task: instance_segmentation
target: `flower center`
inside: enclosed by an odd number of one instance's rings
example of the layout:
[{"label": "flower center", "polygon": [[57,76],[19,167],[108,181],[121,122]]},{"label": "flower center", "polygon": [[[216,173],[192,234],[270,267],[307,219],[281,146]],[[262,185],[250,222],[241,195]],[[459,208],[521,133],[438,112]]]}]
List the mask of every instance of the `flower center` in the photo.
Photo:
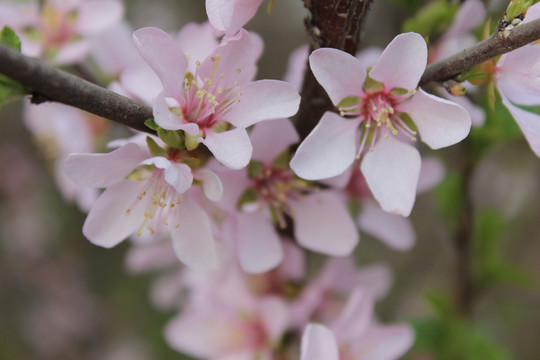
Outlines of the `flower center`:
[{"label": "flower center", "polygon": [[[187,73],[184,79],[184,85],[183,102],[181,109],[184,119],[188,122],[195,122],[204,130],[204,128],[213,128],[220,120],[220,119],[235,103],[240,101],[241,92],[235,92],[234,88],[238,85],[238,81],[233,81],[232,84],[223,84],[225,76],[223,73],[217,74],[217,71],[221,56],[218,54],[210,59],[214,64],[210,77],[201,79],[199,75],[200,62],[196,60],[196,69],[195,74]],[[236,69],[237,74],[241,73],[241,69]]]},{"label": "flower center", "polygon": [[415,90],[409,91],[401,95],[395,95],[384,90],[380,90],[366,93],[363,97],[358,99],[359,101],[347,107],[339,107],[340,115],[344,116],[348,115],[362,118],[360,144],[357,156],[359,158],[366,145],[372,151],[377,140],[381,135],[387,138],[391,135],[397,135],[401,133],[409,137],[415,143],[417,131],[411,129],[412,121],[407,113],[398,111],[399,104],[409,96],[409,92],[414,94]]}]

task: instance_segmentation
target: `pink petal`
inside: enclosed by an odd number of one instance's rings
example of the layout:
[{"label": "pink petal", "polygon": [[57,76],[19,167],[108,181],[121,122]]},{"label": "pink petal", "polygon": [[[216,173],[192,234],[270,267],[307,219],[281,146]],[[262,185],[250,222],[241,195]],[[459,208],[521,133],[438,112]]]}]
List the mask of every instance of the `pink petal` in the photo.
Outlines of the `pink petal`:
[{"label": "pink petal", "polygon": [[212,153],[216,159],[226,166],[232,169],[239,169],[245,167],[250,161],[252,153],[252,146],[248,135],[245,129],[241,128],[238,128],[221,133],[215,133],[211,131],[207,131],[205,139],[199,137],[198,141],[204,144]]},{"label": "pink petal", "polygon": [[259,123],[254,126],[252,132],[251,130],[250,138],[253,145],[253,153],[252,158],[266,164],[271,164],[276,158],[280,154],[291,146],[299,141],[299,137],[292,123],[289,119],[277,119],[277,120]]},{"label": "pink petal", "polygon": [[[124,88],[131,94],[137,98],[152,106],[154,103],[154,99],[162,92],[160,101],[164,101],[164,96],[161,82],[158,77],[148,64],[141,60],[141,63],[130,66],[120,73],[119,79],[122,86]],[[154,108],[154,115],[156,118],[156,108]],[[168,114],[166,112],[162,111],[164,114]],[[173,123],[176,124],[177,120]]]},{"label": "pink petal", "polygon": [[223,185],[218,175],[214,172],[210,170],[206,169],[198,170],[195,177],[202,182],[202,185],[205,196],[212,201],[220,201],[223,195]]},{"label": "pink petal", "polygon": [[367,70],[360,61],[353,56],[340,50],[328,48],[322,48],[314,51],[309,57],[309,63],[315,77],[328,94],[335,106],[346,97],[353,96],[362,96],[363,92],[362,88]]},{"label": "pink petal", "polygon": [[326,112],[317,125],[304,141],[299,146],[290,164],[291,167],[299,177],[310,180],[317,180],[336,176],[344,172],[353,162],[355,158],[356,148],[356,129],[360,123],[360,119],[345,119],[334,113]]},{"label": "pink petal", "polygon": [[223,31],[228,35],[234,34],[252,18],[255,14],[262,1],[263,0],[206,0],[206,9],[209,20],[216,29]]},{"label": "pink petal", "polygon": [[89,42],[85,40],[78,40],[80,41],[71,42],[64,45],[59,49],[59,51],[54,58],[55,63],[59,65],[71,65],[83,61],[89,52],[90,46]]},{"label": "pink petal", "polygon": [[440,160],[435,157],[423,157],[422,162],[419,179],[417,187],[417,194],[421,194],[430,190],[437,186],[443,179],[445,175],[445,171],[444,164]]},{"label": "pink petal", "polygon": [[278,345],[277,343],[287,328],[288,322],[288,308],[283,299],[278,297],[265,297],[259,301],[258,313],[262,320],[265,331],[271,343]]},{"label": "pink petal", "polygon": [[92,59],[96,62],[99,68],[107,74],[113,75],[117,75],[134,62],[133,60],[139,57],[130,39],[133,31],[126,21],[120,21],[113,27],[104,32],[90,38],[91,43],[91,47],[90,51]]},{"label": "pink petal", "polygon": [[[241,29],[234,37],[224,39],[220,45],[202,62],[199,68],[199,76],[202,80],[206,78],[216,80],[219,75],[220,86],[224,89],[233,88],[235,83],[242,85],[247,82],[252,81],[256,71],[256,63],[257,49],[259,45],[255,39],[245,30]],[[234,88],[234,92],[239,91]]]},{"label": "pink petal", "polygon": [[421,160],[420,155],[417,149],[407,144],[401,142],[391,137],[387,139],[383,138],[375,145],[374,151],[366,153],[361,165],[361,170],[374,197],[385,211],[397,213],[403,216],[408,216],[411,211],[415,200],[416,190],[421,164]]},{"label": "pink petal", "polygon": [[156,98],[154,104],[153,113],[156,123],[162,128],[168,130],[182,130],[195,137],[199,132],[199,126],[195,123],[184,122],[184,119],[171,112],[168,108],[172,107],[177,108],[180,106],[171,98],[166,98],[164,92],[161,92]]},{"label": "pink petal", "polygon": [[174,250],[179,260],[189,267],[195,270],[208,270],[216,268],[218,263],[216,248],[208,216],[205,211],[187,196],[184,196],[182,201],[178,208],[178,213],[169,219],[169,225],[172,226],[171,231],[171,237]]},{"label": "pink petal", "polygon": [[437,149],[454,144],[464,139],[469,133],[471,125],[471,120],[469,115],[463,107],[452,102],[427,93],[418,88],[418,92],[409,100],[401,104],[399,110],[408,112],[416,125],[423,141],[433,149]]},{"label": "pink petal", "polygon": [[[94,204],[87,217],[83,227],[83,232],[90,242],[97,245],[108,248],[113,247],[137,230],[137,228],[143,223],[145,207],[140,205],[131,208],[131,206],[136,200],[144,183],[130,180],[123,180],[117,184],[107,188]],[[130,208],[130,214],[126,216],[126,210]]]},{"label": "pink petal", "polygon": [[390,247],[396,250],[405,251],[411,249],[417,239],[412,225],[408,219],[398,215],[389,213],[381,210],[379,206],[367,201],[362,204],[362,210],[359,216],[358,221],[359,225],[362,230],[380,240]]},{"label": "pink petal", "polygon": [[99,1],[84,1],[80,4],[77,15],[75,27],[76,32],[83,35],[88,35],[97,33],[106,29],[118,23],[122,19],[124,11],[123,3],[121,1],[111,0],[103,0]]},{"label": "pink petal", "polygon": [[519,126],[534,153],[538,156],[540,156],[540,115],[529,112],[519,108],[514,105],[502,94],[501,95],[502,101],[514,118],[514,119]]},{"label": "pink petal", "polygon": [[337,343],[333,333],[329,329],[322,325],[310,323],[306,328],[302,336],[301,349],[301,360],[339,360],[339,353]]},{"label": "pink petal", "polygon": [[485,7],[481,1],[477,0],[468,0],[463,2],[459,9],[458,13],[456,15],[453,23],[449,30],[444,34],[445,38],[453,37],[457,35],[464,34],[473,31],[477,26],[481,25],[486,15],[486,11]]},{"label": "pink petal", "polygon": [[81,185],[92,187],[108,187],[120,181],[136,168],[140,162],[144,160],[145,155],[136,144],[128,143],[120,148],[109,153],[105,154],[71,154],[66,158],[64,166],[66,172],[72,180]]},{"label": "pink petal", "polygon": [[174,163],[163,157],[153,157],[142,162],[142,164],[149,165],[153,165],[157,168],[164,169],[164,178],[166,182],[170,185],[180,194],[182,194],[190,188],[192,184],[193,180],[191,169],[188,165],[180,163]]},{"label": "pink petal", "polygon": [[510,100],[516,103],[526,105],[535,105],[540,103],[540,65],[537,60],[540,55],[540,47],[536,45],[528,45],[521,48],[517,49],[502,56],[497,64],[497,87],[499,91],[504,93]]},{"label": "pink petal", "polygon": [[274,268],[282,261],[283,256],[283,252],[279,236],[269,221],[260,213],[252,214],[236,214],[234,222],[229,223],[224,236],[229,237],[226,241],[234,246],[238,259],[243,270],[248,273],[262,273]]},{"label": "pink petal", "polygon": [[195,74],[195,69],[193,66],[196,61],[203,62],[219,44],[219,43],[214,34],[214,28],[207,22],[201,24],[195,23],[189,23],[183,26],[176,39],[176,42],[185,55],[190,59],[189,63],[190,69],[187,70]]},{"label": "pink petal", "polygon": [[287,71],[283,78],[287,82],[291,83],[297,90],[297,91],[301,91],[303,85],[303,81],[306,69],[307,61],[309,53],[309,45],[302,45],[294,50],[290,55],[287,67]]},{"label": "pink petal", "polygon": [[358,231],[347,210],[339,200],[329,192],[318,192],[306,196],[300,201],[296,201],[291,204],[294,210],[294,220],[295,224],[294,229],[296,239],[300,245],[311,250],[334,256],[342,256],[349,255],[357,244],[359,240]]},{"label": "pink petal", "polygon": [[151,27],[136,30],[133,35],[133,41],[142,58],[146,61],[159,77],[164,87],[164,95],[168,97],[172,97],[176,99],[181,99],[182,93],[184,76],[188,65],[186,57],[169,35],[160,29]]},{"label": "pink petal", "polygon": [[334,333],[341,343],[353,343],[365,334],[373,319],[374,305],[374,301],[371,295],[366,291],[355,289],[350,296],[346,304],[344,309],[335,323],[333,324],[332,329]]},{"label": "pink petal", "polygon": [[369,333],[361,341],[358,351],[366,355],[362,357],[362,360],[392,360],[401,358],[412,346],[414,342],[414,332],[409,326],[403,325],[393,325],[391,326],[380,326],[370,329]]},{"label": "pink petal", "polygon": [[416,33],[406,33],[396,36],[383,52],[381,56],[370,72],[370,77],[384,83],[385,89],[389,90],[394,88],[415,89],[425,69],[427,62],[427,46],[422,36]]},{"label": "pink petal", "polygon": [[237,88],[240,95],[238,97],[240,101],[231,106],[230,110],[223,116],[223,120],[227,121],[237,127],[247,127],[264,120],[269,120],[288,117],[296,114],[300,101],[300,96],[293,86],[283,81],[273,80],[260,80],[255,82],[251,82]]}]

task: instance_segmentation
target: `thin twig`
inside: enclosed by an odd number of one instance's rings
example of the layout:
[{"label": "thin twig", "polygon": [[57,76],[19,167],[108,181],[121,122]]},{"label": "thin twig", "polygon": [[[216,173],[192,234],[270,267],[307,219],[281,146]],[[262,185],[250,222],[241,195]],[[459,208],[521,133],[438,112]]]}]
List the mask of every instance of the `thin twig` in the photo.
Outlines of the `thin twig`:
[{"label": "thin twig", "polygon": [[26,56],[0,43],[0,73],[5,75],[19,82],[32,91],[37,103],[47,101],[54,101],[73,106],[143,132],[154,133],[144,125],[145,120],[153,116],[151,108],[135,101],[87,81],[64,71],[60,70],[44,61]]},{"label": "thin twig", "polygon": [[540,18],[528,23],[524,23],[514,28],[506,38],[499,36],[501,34],[498,30],[489,38],[448,58],[428,66],[425,71],[420,81],[421,86],[431,83],[440,83],[453,78],[464,71],[495,57],[499,56],[526,45],[540,39]]}]

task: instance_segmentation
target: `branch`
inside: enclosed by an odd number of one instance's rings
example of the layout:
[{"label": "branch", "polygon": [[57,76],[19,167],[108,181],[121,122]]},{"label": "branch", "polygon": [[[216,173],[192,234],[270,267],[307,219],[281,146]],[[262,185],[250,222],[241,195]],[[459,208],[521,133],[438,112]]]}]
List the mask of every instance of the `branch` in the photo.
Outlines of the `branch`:
[{"label": "branch", "polygon": [[[312,15],[304,20],[310,46],[310,52],[321,47],[330,47],[340,49],[354,55],[358,50],[360,42],[360,37],[366,15],[373,0],[304,0],[304,5]],[[333,106],[325,91],[316,80],[308,64],[305,73],[303,87],[301,93],[301,104],[295,121],[296,127],[302,139],[306,137],[317,124],[325,111],[333,109]]]},{"label": "branch", "polygon": [[448,58],[427,66],[419,85],[423,86],[436,82],[441,83],[454,77],[466,70],[471,68],[488,60],[504,54],[540,39],[540,19],[522,24],[514,28],[506,38],[499,37],[499,30],[494,32],[494,34],[489,38]]},{"label": "branch", "polygon": [[154,133],[143,124],[147,119],[153,117],[152,110],[149,106],[141,104],[133,100],[96,85],[64,71],[60,70],[44,61],[26,56],[0,43],[0,73],[5,75],[19,82],[34,91],[34,102],[53,101],[76,107],[91,113],[125,125],[137,130],[149,133]]}]

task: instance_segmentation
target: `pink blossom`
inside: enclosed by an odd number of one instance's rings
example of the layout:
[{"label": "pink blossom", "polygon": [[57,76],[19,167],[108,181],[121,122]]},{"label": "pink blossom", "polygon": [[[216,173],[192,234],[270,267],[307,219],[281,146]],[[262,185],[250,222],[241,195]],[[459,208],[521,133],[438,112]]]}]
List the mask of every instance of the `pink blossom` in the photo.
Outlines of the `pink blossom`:
[{"label": "pink blossom", "polygon": [[406,325],[381,325],[373,320],[373,302],[369,294],[356,290],[350,297],[348,302],[340,317],[329,328],[319,324],[310,324],[306,327],[302,339],[301,360],[392,360],[400,358],[413,344],[414,335],[411,328]]},{"label": "pink blossom", "polygon": [[[251,139],[254,145],[253,160],[247,171],[216,170],[224,184],[224,198],[216,204],[226,211],[223,222],[222,231],[223,240],[237,256],[243,269],[251,273],[264,272],[276,266],[282,259],[281,241],[275,226],[285,227],[288,215],[294,222],[294,237],[302,247],[333,256],[344,256],[350,254],[358,242],[358,232],[344,204],[329,191],[318,191],[303,180],[297,178],[284,162],[279,163],[279,159],[287,150],[289,146],[297,142],[299,138],[291,122],[285,118],[273,121],[256,124],[251,134]],[[244,198],[248,192],[254,198]]]},{"label": "pink blossom", "polygon": [[228,38],[205,59],[196,62],[197,66],[194,73],[189,72],[187,59],[183,52],[169,35],[157,28],[145,28],[134,32],[134,41],[139,52],[160,78],[164,89],[156,98],[153,109],[156,123],[161,127],[168,130],[182,130],[198,142],[203,144],[211,151],[218,161],[231,168],[236,169],[246,166],[251,157],[252,147],[245,128],[261,121],[291,116],[297,111],[299,104],[299,95],[292,86],[282,81],[270,80],[251,81],[256,71],[255,60],[259,56],[258,46],[245,30],[241,30],[236,36]]},{"label": "pink blossom", "polygon": [[0,13],[5,13],[13,15],[5,18],[0,14],[0,25],[7,24],[19,32],[22,38],[23,51],[26,55],[43,57],[60,65],[68,65],[82,61],[88,53],[90,47],[89,38],[98,34],[119,22],[123,15],[123,5],[121,1],[115,0],[45,0],[42,5],[38,0],[23,6],[8,3],[0,4]]},{"label": "pink blossom", "polygon": [[202,182],[205,193],[210,199],[216,200],[221,196],[219,178],[209,170],[202,169],[193,174],[189,166],[180,162],[186,155],[180,152],[169,151],[168,157],[153,156],[146,150],[134,143],[128,143],[120,148],[107,154],[72,154],[66,159],[65,170],[74,181],[85,186],[107,188],[93,206],[83,226],[83,233],[92,243],[105,247],[113,247],[134,232],[140,237],[145,231],[151,234],[165,232],[170,233],[176,255],[184,264],[197,269],[208,269],[216,266],[216,251],[209,219],[205,212],[188,194],[194,178]]},{"label": "pink blossom", "polygon": [[261,4],[263,0],[206,0],[206,11],[210,22],[214,28],[225,33],[225,35],[234,35],[254,16],[258,8]]},{"label": "pink blossom", "polygon": [[421,162],[419,153],[413,145],[398,140],[398,135],[416,141],[417,129],[423,141],[433,149],[445,147],[460,141],[469,133],[471,122],[469,115],[461,106],[419,90],[415,90],[426,66],[427,56],[426,44],[420,35],[412,33],[398,35],[386,48],[366,77],[366,69],[358,59],[342,51],[326,48],[317,50],[310,55],[310,65],[317,80],[323,85],[333,102],[339,109],[344,118],[330,112],[325,113],[319,123],[300,146],[291,162],[291,168],[302,178],[313,180],[328,178],[341,174],[351,166],[356,158],[363,157],[360,167],[373,195],[384,210],[408,216],[414,203]]}]

